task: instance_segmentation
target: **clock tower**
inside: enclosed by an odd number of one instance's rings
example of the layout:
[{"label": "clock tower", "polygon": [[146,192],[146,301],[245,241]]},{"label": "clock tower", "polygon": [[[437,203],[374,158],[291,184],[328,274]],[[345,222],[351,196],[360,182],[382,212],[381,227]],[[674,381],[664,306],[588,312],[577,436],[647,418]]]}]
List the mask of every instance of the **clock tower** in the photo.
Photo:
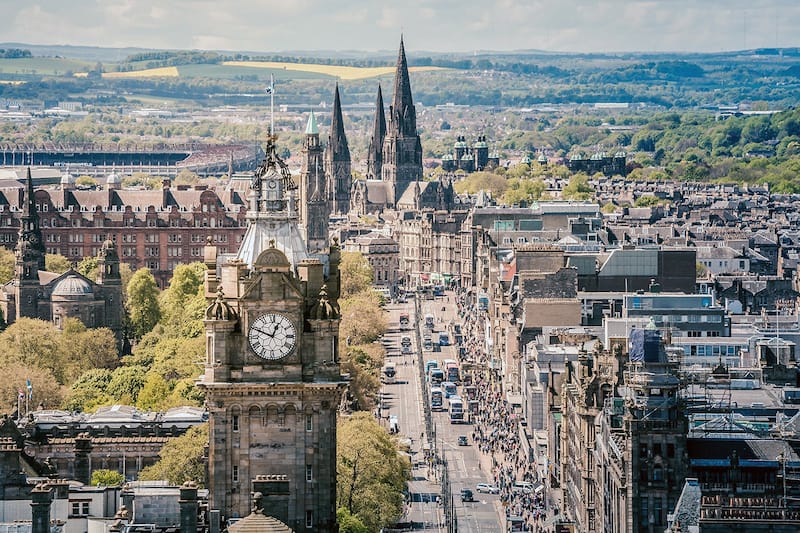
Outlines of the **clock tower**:
[{"label": "clock tower", "polygon": [[205,372],[198,385],[205,391],[210,421],[209,465],[209,506],[229,518],[246,516],[250,512],[251,492],[262,492],[265,511],[297,531],[336,531],[336,416],[344,386],[338,362],[339,310],[338,306],[340,249],[335,242],[325,254],[309,254],[298,224],[296,188],[285,163],[278,157],[273,137],[268,140],[265,158],[252,178],[247,217],[248,226],[237,254],[217,254],[214,246],[205,248],[206,292],[211,302],[205,314],[206,348]]}]

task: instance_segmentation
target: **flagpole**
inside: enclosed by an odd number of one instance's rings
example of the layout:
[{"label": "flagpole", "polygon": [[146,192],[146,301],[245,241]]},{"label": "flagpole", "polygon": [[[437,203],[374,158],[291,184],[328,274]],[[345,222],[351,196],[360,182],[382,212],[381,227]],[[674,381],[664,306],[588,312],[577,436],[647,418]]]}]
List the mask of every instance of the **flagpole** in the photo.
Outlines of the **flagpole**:
[{"label": "flagpole", "polygon": [[274,80],[274,76],[272,73],[270,76],[270,136],[273,137],[274,135]]}]

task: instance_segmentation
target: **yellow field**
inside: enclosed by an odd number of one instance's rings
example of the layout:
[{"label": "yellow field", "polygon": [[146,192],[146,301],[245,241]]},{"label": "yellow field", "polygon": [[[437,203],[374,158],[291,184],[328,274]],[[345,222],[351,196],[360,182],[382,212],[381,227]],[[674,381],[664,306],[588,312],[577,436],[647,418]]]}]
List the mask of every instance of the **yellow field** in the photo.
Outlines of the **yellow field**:
[{"label": "yellow field", "polygon": [[[102,73],[102,77],[111,79],[134,78],[157,77],[179,77],[179,72],[177,67],[172,66],[170,67],[166,67],[124,72],[106,72]],[[87,77],[87,72],[76,72],[73,77],[83,78]]]},{"label": "yellow field", "polygon": [[[225,65],[244,67],[268,69],[276,69],[309,72],[333,76],[343,80],[355,80],[368,78],[395,73],[395,67],[355,67],[317,64],[309,64],[278,62],[240,61],[230,61],[222,63]],[[409,67],[410,72],[442,70],[442,67]]]},{"label": "yellow field", "polygon": [[179,77],[179,72],[176,66],[171,66],[169,67],[163,67],[136,71],[122,72],[107,72],[102,74],[102,77],[111,79],[128,78],[157,77]]}]

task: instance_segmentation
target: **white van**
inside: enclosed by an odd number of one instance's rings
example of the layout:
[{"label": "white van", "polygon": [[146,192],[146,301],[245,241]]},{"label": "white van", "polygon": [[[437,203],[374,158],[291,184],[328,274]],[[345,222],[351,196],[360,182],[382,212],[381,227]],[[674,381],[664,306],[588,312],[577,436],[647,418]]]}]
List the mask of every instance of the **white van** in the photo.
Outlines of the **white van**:
[{"label": "white van", "polygon": [[515,492],[520,492],[526,494],[530,494],[533,492],[534,488],[532,483],[524,481],[516,481],[511,489]]}]

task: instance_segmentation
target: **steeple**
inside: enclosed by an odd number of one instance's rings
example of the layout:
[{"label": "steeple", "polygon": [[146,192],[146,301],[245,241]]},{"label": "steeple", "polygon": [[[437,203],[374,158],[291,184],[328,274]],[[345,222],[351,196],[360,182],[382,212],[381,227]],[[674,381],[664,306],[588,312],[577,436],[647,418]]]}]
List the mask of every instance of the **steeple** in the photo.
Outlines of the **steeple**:
[{"label": "steeple", "polygon": [[341,107],[339,88],[337,83],[335,88],[333,108],[331,124],[331,130],[329,139],[328,148],[331,152],[335,161],[351,160],[348,144],[344,129],[344,124]]},{"label": "steeple", "polygon": [[346,214],[350,208],[350,195],[352,186],[351,163],[351,157],[344,127],[338,82],[335,87],[333,108],[330,133],[325,154],[325,172],[327,179],[327,198],[330,204],[329,213]]},{"label": "steeple", "polygon": [[319,131],[316,120],[313,110],[310,113],[305,132],[306,135],[318,135]]},{"label": "steeple", "polygon": [[391,126],[398,135],[402,136],[416,136],[417,134],[415,110],[412,97],[410,80],[402,35],[400,45],[397,61],[394,88],[393,101],[390,113]]},{"label": "steeple", "polygon": [[386,123],[381,86],[379,84],[377,95],[375,117],[372,136],[369,144],[367,164],[367,179],[380,179],[381,173],[383,144],[386,134]]},{"label": "steeple", "polygon": [[330,215],[330,204],[327,200],[323,151],[319,139],[319,133],[315,115],[312,110],[307,123],[306,136],[302,151],[303,157],[300,178],[300,230],[309,252],[314,253],[323,251],[327,245],[328,220]]},{"label": "steeple", "polygon": [[18,236],[17,249],[24,241],[28,246],[27,253],[37,255],[36,260],[38,270],[45,270],[45,251],[39,221],[38,213],[36,208],[35,197],[30,167],[28,167],[24,192],[23,202],[23,209]]}]

